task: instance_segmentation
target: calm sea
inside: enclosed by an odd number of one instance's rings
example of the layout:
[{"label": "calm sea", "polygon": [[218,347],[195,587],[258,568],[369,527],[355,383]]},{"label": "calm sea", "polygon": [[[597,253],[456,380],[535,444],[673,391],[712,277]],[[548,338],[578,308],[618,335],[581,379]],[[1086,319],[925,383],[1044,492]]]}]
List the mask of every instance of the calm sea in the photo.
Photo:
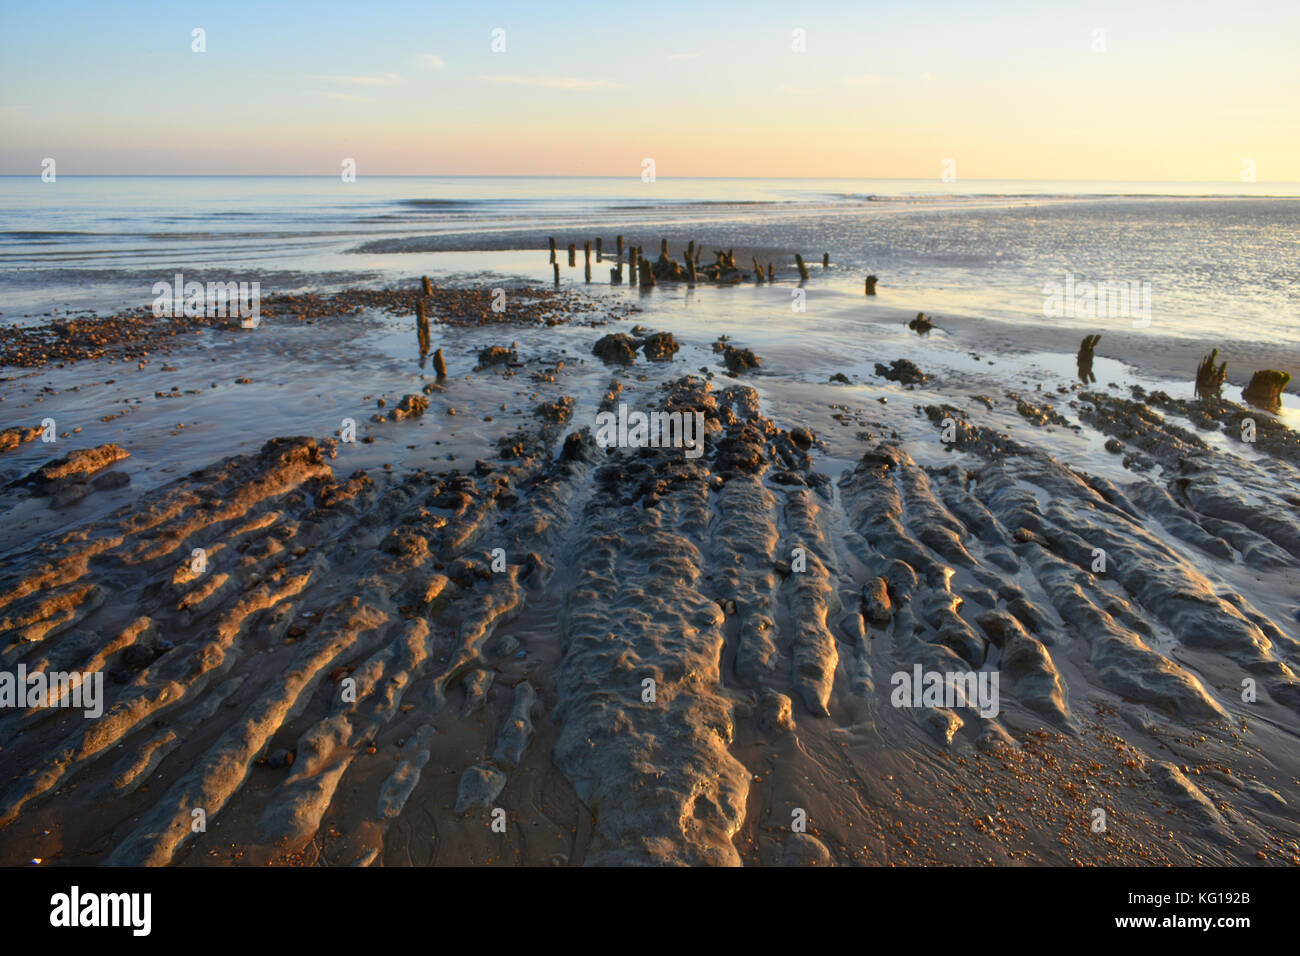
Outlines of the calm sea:
[{"label": "calm sea", "polygon": [[108,309],[149,304],[153,283],[182,271],[194,277],[260,279],[265,290],[383,281],[433,270],[429,256],[358,252],[375,240],[443,237],[448,248],[475,246],[537,248],[537,234],[570,232],[571,239],[646,225],[718,243],[800,249],[815,260],[828,250],[836,266],[835,281],[858,284],[863,271],[876,272],[888,286],[924,293],[936,310],[1030,321],[1042,316],[1045,283],[1064,281],[1122,283],[1149,289],[1152,313],[1178,332],[1300,344],[1300,184],[876,180],[547,178],[445,177],[363,177],[353,183],[322,177],[61,177],[51,184],[34,177],[0,177],[0,321],[23,321],[66,309]]}]

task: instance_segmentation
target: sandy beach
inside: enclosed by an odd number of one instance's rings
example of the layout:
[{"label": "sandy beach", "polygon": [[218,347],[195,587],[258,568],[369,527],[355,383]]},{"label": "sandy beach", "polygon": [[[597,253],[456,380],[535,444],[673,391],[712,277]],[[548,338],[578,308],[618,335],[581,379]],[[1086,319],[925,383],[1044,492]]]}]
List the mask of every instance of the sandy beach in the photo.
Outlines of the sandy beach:
[{"label": "sandy beach", "polygon": [[[861,295],[862,274],[806,250],[811,276],[801,284],[789,248],[734,245],[738,264],[776,262],[772,283],[661,282],[652,289],[581,283],[584,235],[560,236],[563,284],[553,285],[545,243],[495,252],[536,262],[537,277],[515,275],[484,251],[458,249],[456,268],[389,285],[264,295],[258,328],[205,318],[159,328],[144,308],[100,323],[99,342],[67,331],[69,319],[5,329],[0,477],[0,653],[5,671],[105,673],[102,718],[50,706],[0,712],[0,862],[216,865],[531,865],[1298,864],[1300,687],[1300,439],[1293,393],[1276,414],[1244,403],[1239,391],[1258,367],[1300,372],[1296,353],[1243,341],[1155,341],[1138,330],[1101,324],[1092,382],[1079,380],[1073,324],[1023,326],[937,311],[926,335],[907,327],[921,307],[884,275],[876,298]],[[601,414],[620,410],[699,418],[703,450],[598,442]],[[997,675],[999,700],[911,701],[913,674]],[[1230,362],[1221,400],[1199,402],[1192,381],[1208,345]],[[654,259],[661,238],[625,230]],[[432,323],[421,354],[416,308]]]}]

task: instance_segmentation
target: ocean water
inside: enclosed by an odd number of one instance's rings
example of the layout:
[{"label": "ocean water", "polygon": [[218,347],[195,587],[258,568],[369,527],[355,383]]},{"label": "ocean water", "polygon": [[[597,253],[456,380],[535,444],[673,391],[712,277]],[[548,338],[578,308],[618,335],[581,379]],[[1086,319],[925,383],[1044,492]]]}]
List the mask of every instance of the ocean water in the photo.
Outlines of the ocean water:
[{"label": "ocean water", "polygon": [[[427,242],[446,249],[545,249],[538,237],[556,233],[570,240],[644,228],[720,244],[800,250],[813,262],[829,251],[835,268],[819,280],[859,289],[864,272],[879,274],[883,288],[902,289],[933,311],[1027,322],[1042,321],[1051,283],[1122,283],[1150,298],[1150,319],[1164,334],[1237,339],[1300,347],[1300,184],[1126,183],[900,180],[688,179],[453,177],[363,177],[353,184],[325,177],[61,177],[53,184],[34,177],[0,177],[0,321],[23,322],[68,309],[107,310],[150,303],[152,284],[184,271],[189,277],[261,280],[265,291],[388,281],[432,271]],[[423,253],[394,253],[403,241],[423,241]],[[519,272],[530,279],[544,274],[545,257]],[[1142,297],[1129,306],[1139,323]]]}]

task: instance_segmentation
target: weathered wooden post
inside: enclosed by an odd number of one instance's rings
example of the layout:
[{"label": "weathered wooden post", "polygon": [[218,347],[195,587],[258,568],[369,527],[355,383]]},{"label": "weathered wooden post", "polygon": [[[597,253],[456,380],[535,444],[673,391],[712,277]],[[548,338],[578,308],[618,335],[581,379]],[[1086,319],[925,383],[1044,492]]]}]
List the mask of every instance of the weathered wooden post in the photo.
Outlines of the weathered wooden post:
[{"label": "weathered wooden post", "polygon": [[640,280],[641,287],[652,287],[656,285],[656,279],[650,266],[649,259],[639,258]]},{"label": "weathered wooden post", "polygon": [[620,234],[616,236],[617,253],[617,257],[621,259],[624,251],[624,236]]},{"label": "weathered wooden post", "polygon": [[587,283],[591,283],[592,273],[592,267],[590,259],[588,258],[585,264],[585,280]]},{"label": "weathered wooden post", "polygon": [[571,243],[568,247],[568,263],[570,267],[576,267],[576,244]]},{"label": "weathered wooden post", "polygon": [[661,255],[665,260],[669,258],[668,241],[666,238],[661,238]]},{"label": "weathered wooden post", "polygon": [[433,363],[436,375],[440,380],[446,378],[447,374],[447,369],[441,348],[435,351],[433,359]]},{"label": "weathered wooden post", "polygon": [[762,284],[764,280],[764,277],[762,268],[757,261],[755,257],[751,257],[754,269],[757,284]]},{"label": "weathered wooden post", "polygon": [[590,240],[584,241],[584,254],[585,260],[589,265],[591,258],[592,245]]},{"label": "weathered wooden post", "polygon": [[795,254],[796,262],[800,276],[801,281],[806,281],[809,277],[807,266],[801,254]]},{"label": "weathered wooden post", "polygon": [[557,287],[560,283],[560,265],[558,261],[553,263],[554,277],[554,282]]},{"label": "weathered wooden post", "polygon": [[597,237],[595,241],[596,247],[597,261],[598,263],[603,261],[603,241],[601,237]]},{"label": "weathered wooden post", "polygon": [[550,255],[550,262],[555,263],[557,259],[556,239],[553,237],[549,237]]},{"label": "weathered wooden post", "polygon": [[433,291],[432,284],[427,276],[422,278],[423,286],[423,291],[425,296],[431,296]]},{"label": "weathered wooden post", "polygon": [[823,269],[828,269],[830,265],[830,260],[828,251],[823,256]]},{"label": "weathered wooden post", "polygon": [[430,341],[429,337],[430,333],[429,326],[429,322],[425,308],[424,299],[417,300],[417,332],[420,354],[422,357],[428,353]]},{"label": "weathered wooden post", "polygon": [[874,296],[876,293],[876,289],[877,277],[874,275],[868,275],[865,280],[865,295],[870,296]]}]

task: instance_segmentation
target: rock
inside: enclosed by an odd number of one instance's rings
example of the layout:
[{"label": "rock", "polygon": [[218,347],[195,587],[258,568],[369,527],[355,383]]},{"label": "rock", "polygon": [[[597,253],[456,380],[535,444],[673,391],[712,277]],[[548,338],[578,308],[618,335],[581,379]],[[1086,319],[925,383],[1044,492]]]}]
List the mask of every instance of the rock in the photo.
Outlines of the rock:
[{"label": "rock", "polygon": [[479,352],[478,363],[480,368],[486,368],[505,363],[510,364],[517,363],[517,354],[515,349],[498,346],[491,346],[483,349]]},{"label": "rock", "polygon": [[628,336],[620,333],[606,335],[596,342],[592,353],[608,364],[631,365],[636,362],[636,346],[634,340]]},{"label": "rock", "polygon": [[915,318],[908,323],[908,328],[920,334],[926,334],[933,328],[933,324],[925,314],[919,312]]},{"label": "rock", "polygon": [[836,373],[830,377],[829,381],[832,383],[851,384],[850,379],[842,373]]},{"label": "rock", "polygon": [[793,833],[788,836],[785,844],[784,865],[790,867],[815,866],[832,866],[833,862],[830,852],[821,841],[807,833]]},{"label": "rock", "polygon": [[66,480],[84,478],[130,456],[128,451],[115,444],[106,444],[92,449],[77,449],[62,458],[49,462],[28,476],[24,481],[47,485]]},{"label": "rock", "polygon": [[292,751],[282,748],[274,751],[267,757],[266,764],[269,768],[277,769],[289,767],[294,763],[295,755]]},{"label": "rock", "polygon": [[392,418],[398,422],[406,418],[422,415],[429,407],[430,403],[428,398],[422,395],[412,394],[406,394],[399,404],[391,413]]},{"label": "rock", "polygon": [[875,363],[875,373],[884,378],[904,384],[923,384],[928,381],[928,377],[911,361],[904,359],[897,359],[890,363],[889,368],[880,363]]},{"label": "rock", "polygon": [[647,337],[642,344],[642,349],[645,356],[649,361],[663,362],[670,361],[679,348],[672,334],[668,332],[657,332]]},{"label": "rock", "polygon": [[433,364],[435,372],[440,379],[447,377],[447,369],[441,348],[435,351],[433,358]]},{"label": "rock", "polygon": [[893,607],[888,593],[886,580],[881,577],[876,577],[865,584],[863,588],[864,617],[871,622],[883,627],[889,623],[893,615]]},{"label": "rock", "polygon": [[22,444],[33,440],[41,434],[41,428],[37,427],[25,428],[20,426],[7,428],[0,432],[0,452],[12,450]]},{"label": "rock", "polygon": [[736,374],[759,366],[761,361],[750,349],[740,349],[727,345],[723,350],[723,356],[724,362],[729,371]]},{"label": "rock", "polygon": [[761,728],[770,735],[794,732],[796,728],[792,713],[792,699],[786,695],[770,689],[763,691],[758,708],[758,721]]},{"label": "rock", "polygon": [[802,427],[796,427],[789,432],[789,436],[793,444],[800,449],[806,451],[811,447],[814,437],[810,430]]},{"label": "rock", "polygon": [[463,772],[459,784],[455,811],[458,816],[463,816],[472,809],[488,810],[504,788],[507,778],[503,772],[488,764],[478,764],[468,768]]},{"label": "rock", "polygon": [[119,471],[115,471],[99,475],[91,481],[92,486],[98,491],[114,490],[125,486],[130,482],[131,478],[129,474]]},{"label": "rock", "polygon": [[50,508],[55,509],[66,507],[79,501],[88,495],[92,489],[84,482],[71,482],[62,485],[52,494]]}]

